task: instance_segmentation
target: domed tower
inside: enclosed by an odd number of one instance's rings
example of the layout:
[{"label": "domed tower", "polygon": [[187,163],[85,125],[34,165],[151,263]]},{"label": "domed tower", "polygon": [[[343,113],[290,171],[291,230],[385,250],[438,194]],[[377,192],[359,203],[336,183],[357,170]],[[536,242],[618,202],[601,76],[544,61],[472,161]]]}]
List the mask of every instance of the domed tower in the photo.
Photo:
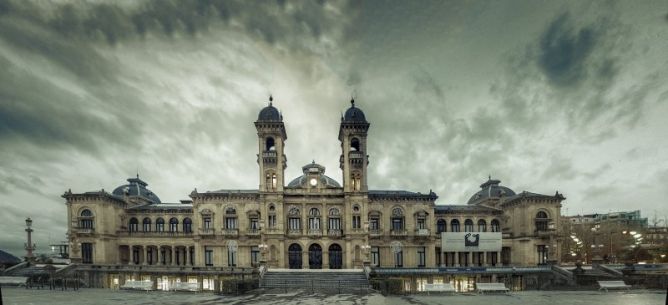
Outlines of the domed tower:
[{"label": "domed tower", "polygon": [[258,188],[262,192],[282,192],[284,184],[284,171],[287,165],[287,161],[284,152],[284,144],[287,137],[281,113],[272,104],[274,99],[270,96],[269,101],[269,105],[261,110],[255,123],[258,137],[258,147],[259,151],[258,158],[260,183]]},{"label": "domed tower", "polygon": [[355,102],[352,98],[350,107],[345,113],[341,120],[339,135],[339,139],[341,143],[342,153],[340,160],[340,166],[343,172],[343,184],[344,192],[364,192],[368,191],[367,180],[367,175],[368,155],[366,154],[367,144],[367,135],[370,124],[366,120],[363,111],[355,106]]}]

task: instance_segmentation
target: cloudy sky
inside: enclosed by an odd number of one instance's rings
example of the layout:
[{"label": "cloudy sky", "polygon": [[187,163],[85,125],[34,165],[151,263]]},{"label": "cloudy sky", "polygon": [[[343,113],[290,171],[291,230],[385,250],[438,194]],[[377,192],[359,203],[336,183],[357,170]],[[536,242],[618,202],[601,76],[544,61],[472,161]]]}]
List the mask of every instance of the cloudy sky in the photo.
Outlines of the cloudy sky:
[{"label": "cloudy sky", "polygon": [[253,123],[271,93],[283,114],[287,132],[288,180],[301,174],[301,166],[314,160],[327,167],[327,174],[340,182],[338,125],[352,94],[369,121],[370,189],[435,190],[439,204],[464,204],[490,174],[512,189],[552,194],[557,190],[565,194],[564,215],[640,209],[645,216],[668,217],[668,4],[664,1],[356,1],[351,3],[340,1],[38,1],[0,0],[0,243],[0,249],[22,255],[24,218],[34,218],[38,251],[48,251],[47,244],[65,239],[66,209],[61,195],[69,188],[74,192],[112,190],[137,172],[165,202],[176,202],[194,190],[257,189],[256,135]]}]

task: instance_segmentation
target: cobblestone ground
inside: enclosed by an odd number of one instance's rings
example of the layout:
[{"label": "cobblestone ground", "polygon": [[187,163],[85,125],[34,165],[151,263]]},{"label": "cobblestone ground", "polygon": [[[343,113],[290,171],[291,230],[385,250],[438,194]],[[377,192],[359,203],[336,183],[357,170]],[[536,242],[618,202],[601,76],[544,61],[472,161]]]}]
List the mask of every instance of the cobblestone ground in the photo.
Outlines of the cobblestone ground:
[{"label": "cobblestone ground", "polygon": [[10,288],[4,287],[2,291],[4,305],[27,305],[38,304],[69,305],[92,304],[100,305],[115,304],[130,304],[134,305],[153,304],[175,305],[188,304],[257,304],[261,305],[298,304],[302,305],[321,304],[368,305],[385,304],[389,305],[410,304],[440,305],[451,304],[465,305],[516,304],[528,305],[533,304],[545,305],[550,304],[581,304],[632,305],[666,304],[666,293],[662,291],[635,290],[627,292],[565,291],[535,291],[517,292],[506,295],[476,295],[472,294],[460,295],[421,295],[390,297],[384,297],[378,294],[372,294],[363,296],[346,294],[335,294],[327,295],[302,292],[284,293],[253,293],[241,296],[222,296],[205,293],[138,292],[105,290],[101,289],[82,289],[78,291],[69,291],[29,290],[21,288]]}]

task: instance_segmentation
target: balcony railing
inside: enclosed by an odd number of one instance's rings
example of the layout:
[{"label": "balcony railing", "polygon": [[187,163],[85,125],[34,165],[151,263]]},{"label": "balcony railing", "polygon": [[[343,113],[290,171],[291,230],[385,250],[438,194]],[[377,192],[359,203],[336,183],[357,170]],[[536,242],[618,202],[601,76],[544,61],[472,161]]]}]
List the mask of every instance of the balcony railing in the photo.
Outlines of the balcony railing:
[{"label": "balcony railing", "polygon": [[287,234],[292,236],[301,235],[302,233],[301,229],[288,229]]},{"label": "balcony railing", "polygon": [[309,235],[307,236],[322,236],[322,230],[318,229],[309,229],[307,234]]},{"label": "balcony railing", "polygon": [[350,151],[349,154],[349,159],[362,159],[364,157],[364,153],[359,151]]},{"label": "balcony railing", "polygon": [[200,227],[199,232],[200,235],[209,236],[215,235],[215,229],[213,228],[201,228]]},{"label": "balcony railing", "polygon": [[247,231],[246,235],[254,237],[260,236],[260,230],[256,228],[251,228]]},{"label": "balcony railing", "polygon": [[377,229],[369,229],[369,234],[372,236],[378,236],[382,235],[382,231],[381,230],[376,228]]},{"label": "balcony railing", "polygon": [[275,151],[265,151],[261,154],[263,162],[264,163],[270,163],[272,164],[277,162],[277,152]]},{"label": "balcony railing", "polygon": [[192,236],[194,232],[171,231],[136,231],[120,230],[122,231],[117,231],[119,236],[132,237],[149,237],[147,236],[154,237],[181,237]]},{"label": "balcony railing", "polygon": [[430,230],[428,229],[416,229],[415,231],[415,235],[418,236],[422,237],[426,237],[430,236]]},{"label": "balcony railing", "polygon": [[393,236],[405,236],[407,235],[407,231],[402,229],[394,229],[390,231],[392,237]]},{"label": "balcony railing", "polygon": [[78,227],[77,229],[76,227],[77,233],[82,234],[93,234],[95,233],[95,229],[93,228],[84,228]]},{"label": "balcony railing", "polygon": [[333,237],[340,237],[342,234],[342,230],[338,229],[329,229],[328,232],[328,236]]},{"label": "balcony railing", "polygon": [[238,229],[227,228],[223,228],[222,230],[222,234],[225,236],[230,236],[235,237],[239,235],[239,233]]}]

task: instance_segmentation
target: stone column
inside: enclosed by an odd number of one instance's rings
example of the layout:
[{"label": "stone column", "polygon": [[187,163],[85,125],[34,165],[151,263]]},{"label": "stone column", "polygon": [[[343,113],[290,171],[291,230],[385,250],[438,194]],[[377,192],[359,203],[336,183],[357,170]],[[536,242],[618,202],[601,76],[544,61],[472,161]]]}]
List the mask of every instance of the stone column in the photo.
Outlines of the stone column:
[{"label": "stone column", "polygon": [[444,267],[446,266],[445,255],[445,251],[444,253],[442,248],[439,254],[440,258],[440,262],[441,262],[439,267]]},{"label": "stone column", "polygon": [[302,252],[302,269],[309,269],[309,253],[308,249],[303,249]]},{"label": "stone column", "polygon": [[324,250],[323,248],[322,257],[322,268],[325,269],[329,269],[329,252]]},{"label": "stone column", "polygon": [[170,246],[170,255],[171,265],[174,266],[176,265],[176,260],[175,258],[177,250],[175,246]]},{"label": "stone column", "polygon": [[184,254],[184,264],[182,265],[187,266],[188,266],[189,262],[189,251],[190,247],[188,245],[185,249]]},{"label": "stone column", "polygon": [[454,264],[454,267],[459,267],[459,252],[454,252],[454,256],[453,254],[454,260],[453,259]]},{"label": "stone column", "polygon": [[129,265],[135,265],[134,262],[134,245],[129,245]]},{"label": "stone column", "polygon": [[483,266],[487,266],[487,258],[488,252],[482,252],[482,264]]}]

